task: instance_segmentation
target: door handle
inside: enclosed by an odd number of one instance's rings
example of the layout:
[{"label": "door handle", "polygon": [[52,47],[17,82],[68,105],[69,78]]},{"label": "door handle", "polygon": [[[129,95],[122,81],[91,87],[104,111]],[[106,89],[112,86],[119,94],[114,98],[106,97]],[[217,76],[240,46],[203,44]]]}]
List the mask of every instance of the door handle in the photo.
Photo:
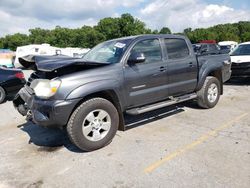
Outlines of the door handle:
[{"label": "door handle", "polygon": [[162,66],[161,68],[160,66],[160,71],[162,72],[166,71],[166,67]]},{"label": "door handle", "polygon": [[158,71],[151,76],[156,76],[161,75],[161,73],[166,71],[167,70],[166,67],[162,66],[158,69],[160,70]]},{"label": "door handle", "polygon": [[189,67],[193,67],[193,62],[189,62]]}]

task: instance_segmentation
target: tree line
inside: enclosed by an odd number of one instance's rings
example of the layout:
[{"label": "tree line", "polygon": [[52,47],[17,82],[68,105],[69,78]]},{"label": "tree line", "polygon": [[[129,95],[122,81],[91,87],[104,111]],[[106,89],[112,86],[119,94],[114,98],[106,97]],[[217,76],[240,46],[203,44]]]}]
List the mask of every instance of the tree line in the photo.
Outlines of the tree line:
[{"label": "tree line", "polygon": [[187,35],[191,41],[191,42],[196,43],[202,40],[216,40],[217,42],[224,41],[230,41],[243,42],[250,41],[250,22],[248,21],[239,21],[241,22],[230,24],[222,24],[216,25],[212,27],[206,28],[200,28],[193,30],[190,28],[184,29],[183,34]]},{"label": "tree line", "polygon": [[[146,27],[146,24],[138,19],[127,13],[120,16],[122,17],[114,18],[108,17],[100,20],[96,26],[84,26],[80,28],[74,29],[66,28],[58,26],[51,30],[39,28],[31,29],[29,30],[29,34],[24,34],[18,33],[0,38],[0,48],[7,48],[14,50],[19,46],[30,44],[37,44],[48,43],[53,46],[62,47],[72,47],[91,48],[97,44],[103,41],[119,37],[143,34],[171,34],[171,30],[167,27],[163,27],[162,29],[158,30],[152,30]],[[222,24],[207,28],[206,29],[202,28],[192,30],[192,28],[187,28],[181,33],[176,34],[183,34],[188,36],[192,43],[196,43],[202,40],[213,40],[220,41],[231,40],[239,42],[250,41],[250,21],[242,21],[238,23],[228,24]]]}]

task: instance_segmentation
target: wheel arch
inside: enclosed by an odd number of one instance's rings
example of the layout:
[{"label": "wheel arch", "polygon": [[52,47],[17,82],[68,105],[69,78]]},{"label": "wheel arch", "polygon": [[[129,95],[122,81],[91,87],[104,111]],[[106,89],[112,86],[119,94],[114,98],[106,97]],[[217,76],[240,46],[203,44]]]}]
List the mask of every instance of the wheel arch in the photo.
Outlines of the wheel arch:
[{"label": "wheel arch", "polygon": [[104,91],[100,91],[89,94],[85,96],[77,103],[72,111],[72,114],[76,108],[80,106],[83,102],[93,98],[102,98],[107,100],[111,102],[116,108],[118,112],[119,116],[119,125],[118,130],[122,130],[123,131],[125,130],[124,119],[122,107],[120,102],[118,96],[114,90],[102,90]]},{"label": "wheel arch", "polygon": [[203,72],[203,73],[200,77],[197,88],[197,91],[201,89],[205,81],[208,76],[212,76],[218,79],[220,83],[220,95],[224,94],[223,93],[223,85],[222,74],[222,70],[220,69],[215,69],[211,70]]}]

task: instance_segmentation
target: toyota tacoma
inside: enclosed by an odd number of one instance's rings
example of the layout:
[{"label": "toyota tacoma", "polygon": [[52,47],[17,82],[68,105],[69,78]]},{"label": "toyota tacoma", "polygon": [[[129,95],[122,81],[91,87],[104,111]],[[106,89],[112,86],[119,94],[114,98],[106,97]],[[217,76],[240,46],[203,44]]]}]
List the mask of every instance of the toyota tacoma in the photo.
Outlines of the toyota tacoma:
[{"label": "toyota tacoma", "polygon": [[140,35],[116,39],[104,42],[91,49],[83,58],[74,58],[63,56],[55,56],[51,57],[37,56],[25,57],[24,59],[35,72],[32,73],[27,83],[19,92],[13,101],[14,105],[18,111],[36,124],[47,127],[66,127],[70,140],[79,148],[86,151],[91,151],[101,148],[110,143],[115,135],[117,130],[125,130],[126,126],[124,123],[124,113],[135,115],[147,112],[174,104],[189,100],[196,100],[199,106],[203,108],[211,108],[215,106],[223,92],[223,83],[229,79],[231,74],[231,64],[229,55],[225,54],[205,55],[195,55],[189,39],[184,36],[172,35]]}]

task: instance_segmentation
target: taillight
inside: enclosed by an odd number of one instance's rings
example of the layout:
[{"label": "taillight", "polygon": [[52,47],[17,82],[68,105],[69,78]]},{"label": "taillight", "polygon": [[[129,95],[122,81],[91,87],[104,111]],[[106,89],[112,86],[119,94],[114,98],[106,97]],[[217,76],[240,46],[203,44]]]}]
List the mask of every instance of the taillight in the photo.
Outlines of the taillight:
[{"label": "taillight", "polygon": [[15,77],[20,79],[24,79],[25,78],[23,73],[21,72],[19,72],[15,74]]}]

